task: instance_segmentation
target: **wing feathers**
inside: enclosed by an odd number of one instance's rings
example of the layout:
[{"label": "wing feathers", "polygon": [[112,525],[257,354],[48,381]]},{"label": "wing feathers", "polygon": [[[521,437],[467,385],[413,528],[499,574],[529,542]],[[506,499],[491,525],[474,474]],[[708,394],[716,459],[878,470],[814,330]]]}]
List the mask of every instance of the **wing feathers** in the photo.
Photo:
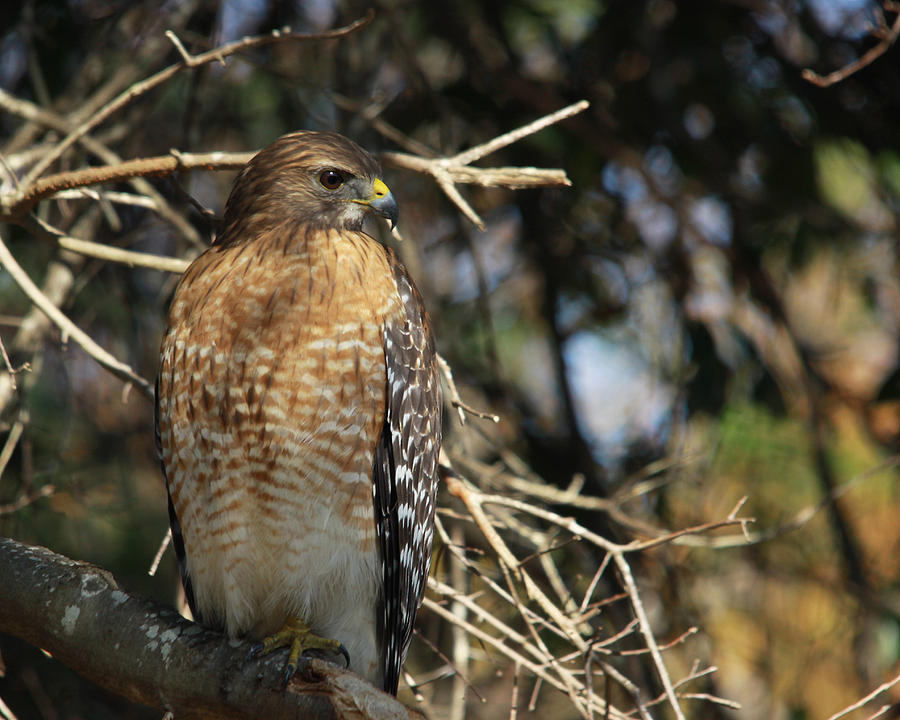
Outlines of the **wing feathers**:
[{"label": "wing feathers", "polygon": [[391,253],[395,279],[402,302],[401,316],[385,324],[388,405],[385,429],[376,454],[375,473],[376,509],[389,510],[375,514],[381,540],[384,581],[384,689],[396,694],[400,670],[411,640],[415,616],[422,599],[430,566],[441,425],[441,393],[434,344],[422,299],[404,268]]}]

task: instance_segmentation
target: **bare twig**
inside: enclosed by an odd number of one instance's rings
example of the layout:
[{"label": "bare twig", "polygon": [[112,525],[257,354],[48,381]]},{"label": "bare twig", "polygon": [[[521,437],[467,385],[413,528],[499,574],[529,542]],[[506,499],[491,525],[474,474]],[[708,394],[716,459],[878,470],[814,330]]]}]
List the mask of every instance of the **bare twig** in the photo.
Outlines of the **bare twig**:
[{"label": "bare twig", "polygon": [[513,673],[513,685],[510,703],[510,709],[509,720],[517,720],[518,712],[518,697],[519,679],[520,667],[518,663],[515,663]]},{"label": "bare twig", "polygon": [[[451,704],[448,715],[449,720],[464,720],[466,709],[466,687],[472,687],[468,679],[470,656],[467,635],[461,625],[454,625],[453,630],[452,655],[453,659],[452,664],[456,670],[456,674],[453,680],[453,686]],[[465,594],[468,590],[469,577],[464,564],[457,555],[451,554],[449,558],[452,585]],[[463,621],[467,621],[468,613],[465,604],[455,599],[451,606],[451,612]],[[463,541],[463,527],[457,526],[452,529],[453,534],[452,539],[455,544],[460,545]]]},{"label": "bare twig", "polygon": [[649,620],[644,609],[643,604],[632,574],[630,566],[622,553],[614,553],[613,557],[631,601],[632,607],[639,622],[640,629],[649,650],[670,705],[678,720],[685,720],[668,672],[664,663]]},{"label": "bare twig", "polygon": [[477,417],[490,420],[495,423],[499,423],[501,419],[497,415],[477,410],[462,402],[456,386],[450,366],[442,356],[437,356],[438,363],[450,393],[450,401],[452,406],[457,410],[459,419],[461,425],[465,425],[465,417],[466,413],[470,414]]},{"label": "bare twig", "polygon": [[17,390],[17,384],[15,376],[20,370],[13,367],[5,346],[5,345],[0,337],[0,354],[2,357],[5,367],[9,375],[13,390]]},{"label": "bare twig", "polygon": [[0,697],[0,715],[6,720],[17,720],[16,716],[3,701]]},{"label": "bare twig", "polygon": [[755,518],[737,517],[737,514],[746,502],[747,497],[742,497],[724,520],[705,523],[669,533],[648,541],[635,541],[626,546],[631,552],[644,550],[674,541],[685,536],[703,534],[718,528],[739,525],[742,530],[742,535],[745,539],[744,545],[750,542],[747,529],[747,524],[755,522]]},{"label": "bare twig", "polygon": [[481,230],[485,229],[484,222],[455,187],[457,183],[518,189],[528,187],[567,186],[571,184],[564,171],[522,167],[507,167],[486,169],[471,167],[470,163],[559,121],[584,111],[589,107],[589,103],[583,100],[475,147],[452,156],[432,158],[393,152],[382,153],[381,157],[386,164],[431,175],[447,196],[472,223]]},{"label": "bare twig", "polygon": [[18,416],[7,436],[6,440],[0,453],[0,476],[1,478],[21,438],[27,423],[29,413],[25,407],[19,409]]},{"label": "bare twig", "polygon": [[126,364],[121,362],[96,343],[49,300],[32,281],[16,261],[0,237],[0,266],[4,267],[18,286],[32,302],[36,306],[67,336],[73,340],[101,365],[121,379],[134,384],[150,399],[153,395],[152,385]]},{"label": "bare twig", "polygon": [[169,66],[150,77],[129,87],[74,130],[28,173],[22,183],[25,188],[30,186],[77,141],[116,112],[137,98],[170,79],[184,68],[189,67],[193,68],[214,61],[223,61],[225,57],[238,52],[276,42],[291,40],[316,40],[333,39],[345,36],[369,24],[375,15],[371,10],[366,16],[340,28],[322,33],[310,34],[295,33],[288,31],[274,31],[269,35],[244,38],[195,56],[187,56],[182,62]]},{"label": "bare twig", "polygon": [[[508,568],[514,570],[518,569],[518,561],[486,516],[483,509],[483,502],[490,499],[454,477],[448,477],[447,486],[450,493],[462,500],[479,529],[486,537],[502,562]],[[574,624],[550,599],[527,573],[520,573],[528,593],[566,634],[570,642],[581,650],[586,650],[587,644]]]},{"label": "bare twig", "polygon": [[876,688],[870,693],[856,702],[828,718],[828,720],[837,720],[860,708],[879,695],[890,689],[900,681],[900,674],[891,680],[882,684]]},{"label": "bare twig", "polygon": [[[75,127],[72,122],[27,101],[13,96],[0,89],[0,107],[28,120],[65,133],[69,132]],[[202,240],[192,225],[170,207],[163,196],[147,181],[139,177],[134,177],[130,181],[135,190],[145,196],[155,204],[154,210],[165,220],[175,227],[181,235],[196,246],[203,245]],[[90,152],[109,165],[115,165],[122,162],[119,156],[94,137],[86,136],[79,139],[80,143]],[[0,213],[6,213],[8,209],[7,203],[13,198],[0,197]],[[14,178],[17,189],[21,188],[18,179]]]},{"label": "bare twig", "polygon": [[158,569],[159,565],[166,550],[171,541],[171,528],[168,528],[161,542],[148,571],[148,575],[153,576],[155,575]]},{"label": "bare twig", "polygon": [[28,506],[41,499],[54,494],[56,490],[55,486],[51,484],[47,484],[35,491],[28,493],[23,493],[12,502],[4,505],[0,505],[0,516],[11,514],[16,512]]},{"label": "bare twig", "polygon": [[589,101],[582,100],[568,106],[495,138],[490,141],[460,153],[448,159],[448,164],[464,166],[518,141],[543,129],[582,112],[589,108]]},{"label": "bare twig", "polygon": [[[572,518],[567,518],[525,502],[504,496],[483,494],[454,477],[448,477],[447,484],[451,493],[462,500],[473,520],[495,551],[502,567],[514,568],[514,557],[486,515],[484,509],[485,505],[497,505],[509,507],[553,523],[599,546],[607,552],[619,571],[646,647],[663,685],[665,698],[677,718],[684,719],[676,692],[661,655],[661,648],[655,637],[626,557],[630,553],[640,549],[644,550],[659,544],[658,540],[621,545],[606,539],[582,526]],[[520,576],[528,592],[558,628],[564,631],[567,638],[580,653],[588,647],[576,630],[573,621],[559,610],[536,586],[528,574],[521,571]],[[726,519],[718,523],[709,523],[682,532],[705,532],[724,525],[745,523],[748,519],[736,517],[743,504],[742,499]],[[674,639],[668,646],[682,642],[692,633],[692,629]],[[678,532],[662,540],[670,542],[683,533]],[[542,645],[536,638],[536,645]]]},{"label": "bare twig", "polygon": [[386,107],[385,102],[381,100],[364,105],[336,92],[330,92],[329,96],[336,106],[357,114],[364,119],[379,133],[412,154],[427,157],[434,157],[438,155],[432,149],[407,135],[385,121],[380,115],[381,111]]},{"label": "bare twig", "polygon": [[[567,683],[547,672],[543,663],[532,662],[509,646],[503,639],[495,637],[481,628],[457,617],[451,612],[429,598],[424,598],[423,607],[453,624],[459,624],[464,627],[470,636],[492,647],[531,672],[548,684],[563,692],[567,692]],[[625,715],[614,708],[610,708],[610,717],[620,720],[625,720]],[[595,709],[601,711],[606,709],[604,704],[598,699],[594,697]],[[576,707],[583,710],[584,701],[578,700]]]},{"label": "bare twig", "polygon": [[877,29],[871,33],[881,38],[879,42],[856,60],[837,70],[823,76],[808,68],[804,69],[801,74],[804,79],[819,87],[828,87],[844,80],[848,77],[871,64],[886,52],[896,41],[900,33],[900,10],[895,4],[891,4],[892,11],[898,13],[891,28],[883,27]]},{"label": "bare twig", "polygon": [[59,246],[69,250],[87,256],[127,265],[131,267],[143,267],[178,274],[183,273],[191,262],[188,260],[126,250],[102,244],[66,236],[58,237]]}]

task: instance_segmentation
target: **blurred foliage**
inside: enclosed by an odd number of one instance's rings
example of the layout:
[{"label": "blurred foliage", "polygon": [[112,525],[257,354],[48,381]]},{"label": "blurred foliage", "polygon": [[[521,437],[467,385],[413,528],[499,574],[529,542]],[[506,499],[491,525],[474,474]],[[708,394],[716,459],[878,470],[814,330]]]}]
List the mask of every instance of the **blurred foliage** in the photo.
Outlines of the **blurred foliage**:
[{"label": "blurred foliage", "polygon": [[[506,2],[379,0],[373,25],[341,41],[274,45],[180,75],[95,131],[124,158],[180,151],[251,150],[294,128],[337,129],[372,149],[397,149],[367,118],[370,110],[408,137],[445,155],[460,151],[584,97],[590,111],[499,151],[485,163],[566,168],[572,189],[516,192],[474,187],[463,191],[490,226],[485,234],[474,230],[431,182],[413,174],[387,173],[402,208],[403,255],[422,289],[464,400],[504,418],[479,444],[449,428],[447,447],[491,463],[504,447],[518,454],[549,483],[564,488],[580,472],[589,494],[614,496],[642,489],[648,464],[665,459],[668,469],[651,491],[623,506],[634,518],[673,529],[722,519],[744,495],[759,542],[725,547],[668,545],[643,556],[636,571],[662,638],[696,625],[700,634],[667,651],[667,661],[687,670],[696,656],[718,667],[703,690],[742,703],[741,712],[685,700],[689,717],[820,718],[838,711],[900,671],[900,493],[892,458],[900,446],[900,266],[896,233],[900,203],[900,67],[896,49],[834,86],[819,88],[800,78],[806,66],[825,74],[857,58],[877,41],[868,32],[883,14],[874,0],[721,2],[510,0]],[[145,573],[167,525],[164,492],[153,448],[152,409],[53,330],[35,353],[12,353],[13,366],[31,362],[2,418],[4,434],[24,419],[24,432],[0,481],[0,506],[52,483],[55,493],[0,516],[0,532],[111,568],[128,588],[171,602],[177,581],[170,558],[152,580]],[[73,121],[118,77],[120,90],[179,58],[162,33],[171,27],[192,51],[285,25],[312,32],[354,20],[369,7],[357,0],[185,2],[25,1],[0,10],[0,87]],[[151,378],[172,277],[58,255],[11,226],[2,236],[36,282],[55,257],[76,275],[62,309],[98,342]],[[0,694],[19,718],[155,716],[101,696],[23,644],[4,639]],[[146,210],[115,207],[81,236],[138,250],[184,256],[191,242]],[[472,679],[489,702],[469,697],[469,717],[490,717],[510,701],[511,674],[484,661]],[[7,275],[0,273],[0,337],[9,346],[28,304]],[[232,175],[195,172],[179,180],[201,202],[220,212]],[[14,156],[44,135],[12,112],[1,113],[3,156]],[[76,227],[87,201],[68,200],[42,204],[40,212],[61,228]],[[206,239],[210,232],[168,180],[153,182]],[[544,689],[534,715],[561,718],[573,710]],[[416,642],[410,666],[426,670],[439,660]],[[75,148],[58,169],[97,161]],[[596,530],[627,540],[634,532],[613,522]],[[896,703],[885,717],[899,717],[897,687],[883,701]],[[439,683],[432,698],[439,709],[449,701]],[[435,627],[423,613],[422,634]],[[13,189],[6,171],[1,192]]]}]

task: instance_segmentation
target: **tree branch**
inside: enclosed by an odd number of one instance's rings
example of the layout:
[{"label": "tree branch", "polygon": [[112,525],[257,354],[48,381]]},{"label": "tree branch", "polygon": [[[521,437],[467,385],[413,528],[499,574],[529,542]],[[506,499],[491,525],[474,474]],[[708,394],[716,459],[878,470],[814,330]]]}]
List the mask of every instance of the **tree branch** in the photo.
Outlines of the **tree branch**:
[{"label": "tree branch", "polygon": [[0,196],[0,221],[17,221],[31,211],[39,201],[62,191],[142,177],[165,176],[181,170],[201,169],[216,170],[233,170],[242,168],[252,157],[254,153],[226,153],[222,152],[200,153],[182,153],[174,150],[168,155],[135,159],[106,165],[79,169],[50,175],[38,180],[26,191]]},{"label": "tree branch", "polygon": [[881,38],[879,42],[856,60],[837,70],[823,76],[808,68],[804,69],[801,74],[805,80],[819,87],[828,87],[844,80],[851,75],[868,66],[885,53],[896,41],[900,33],[900,7],[897,3],[885,2],[884,9],[893,12],[898,13],[891,27],[887,27],[882,16],[882,27],[875,29],[871,34]]},{"label": "tree branch", "polygon": [[[120,109],[150,90],[162,84],[186,67],[193,68],[213,61],[217,61],[224,64],[224,58],[234,53],[275,42],[287,40],[314,40],[333,39],[345,36],[370,23],[375,14],[370,11],[366,16],[335,30],[313,34],[294,33],[289,30],[274,31],[268,35],[242,39],[195,56],[188,56],[182,47],[180,51],[184,59],[181,63],[173,64],[140,82],[132,85],[96,112],[93,116],[76,128],[30,171],[23,182],[23,186],[28,188],[77,141]],[[171,40],[172,35],[167,35]]]},{"label": "tree branch", "polygon": [[477,146],[450,157],[427,158],[405,153],[389,152],[381,153],[380,158],[387,165],[431,175],[447,196],[470,221],[481,230],[485,229],[485,223],[464,198],[456,187],[456,183],[515,189],[555,186],[571,186],[570,182],[564,170],[527,167],[511,167],[485,168],[471,167],[470,163],[553,124],[586,110],[589,106],[588,101],[582,100]]},{"label": "tree branch", "polygon": [[280,654],[244,663],[249,647],[180,617],[174,610],[122,591],[109,571],[9,539],[0,540],[0,632],[11,634],[43,649],[93,683],[132,701],[171,712],[180,720],[192,718],[293,718],[375,720],[421,717],[352,672],[320,659],[302,660],[298,674],[285,691],[279,687],[284,657]]},{"label": "tree branch", "polygon": [[18,264],[0,237],[0,267],[4,267],[14,281],[28,298],[67,336],[71,338],[99,363],[121,379],[136,386],[149,398],[153,398],[153,387],[148,381],[139,375],[128,365],[120,361],[100,346],[73,322],[49,299],[39,289]]}]

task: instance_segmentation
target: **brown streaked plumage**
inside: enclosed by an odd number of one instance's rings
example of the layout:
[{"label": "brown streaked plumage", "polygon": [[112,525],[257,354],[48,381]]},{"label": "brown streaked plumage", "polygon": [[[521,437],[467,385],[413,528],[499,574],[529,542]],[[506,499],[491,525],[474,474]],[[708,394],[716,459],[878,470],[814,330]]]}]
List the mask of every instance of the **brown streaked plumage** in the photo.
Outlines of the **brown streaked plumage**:
[{"label": "brown streaked plumage", "polygon": [[397,257],[361,229],[368,212],[396,218],[396,205],[373,158],[352,142],[334,133],[301,132],[283,137],[261,152],[240,172],[228,200],[221,235],[184,273],[170,306],[157,383],[157,436],[168,489],[173,538],[190,607],[200,622],[227,630],[231,636],[270,637],[265,650],[282,642],[270,638],[286,627],[297,651],[317,645],[296,629],[298,620],[315,635],[344,644],[354,669],[394,694],[429,568],[441,427],[441,396],[433,341],[420,295]]}]

